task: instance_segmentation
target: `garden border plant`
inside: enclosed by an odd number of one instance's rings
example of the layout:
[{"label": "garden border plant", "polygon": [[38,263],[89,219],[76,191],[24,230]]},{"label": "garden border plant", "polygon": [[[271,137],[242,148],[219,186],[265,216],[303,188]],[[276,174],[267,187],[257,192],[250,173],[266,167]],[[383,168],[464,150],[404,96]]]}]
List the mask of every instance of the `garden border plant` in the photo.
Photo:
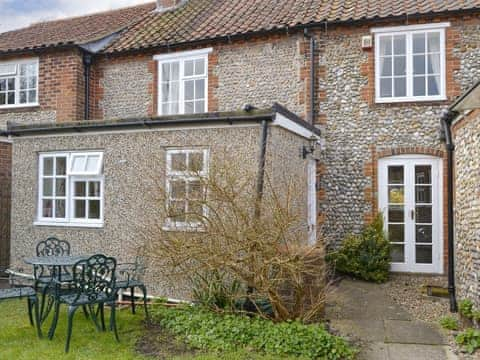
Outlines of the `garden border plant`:
[{"label": "garden border plant", "polygon": [[256,316],[249,316],[236,314],[216,313],[199,306],[184,306],[173,308],[168,308],[158,304],[152,309],[153,319],[161,326],[174,334],[194,348],[207,351],[212,351],[220,353],[248,349],[258,351],[267,355],[282,356],[294,356],[303,359],[347,360],[354,359],[357,350],[350,346],[343,338],[332,335],[328,332],[323,324],[303,324],[298,321],[287,321],[278,323]]},{"label": "garden border plant", "polygon": [[339,249],[328,254],[326,258],[328,262],[332,265],[337,272],[353,276],[353,277],[373,282],[380,283],[387,281],[390,273],[390,244],[384,233],[382,214],[378,214],[371,223],[364,228],[361,234],[357,235],[352,234],[347,237]]}]

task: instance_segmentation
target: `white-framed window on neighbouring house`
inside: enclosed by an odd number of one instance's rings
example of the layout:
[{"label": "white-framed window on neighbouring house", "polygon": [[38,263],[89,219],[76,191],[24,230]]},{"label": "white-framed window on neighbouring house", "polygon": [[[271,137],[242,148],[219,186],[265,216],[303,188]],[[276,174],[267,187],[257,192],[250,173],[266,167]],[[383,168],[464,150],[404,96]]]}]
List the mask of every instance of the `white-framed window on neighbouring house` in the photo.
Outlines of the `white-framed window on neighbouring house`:
[{"label": "white-framed window on neighbouring house", "polygon": [[446,99],[446,75],[445,70],[446,66],[445,41],[445,29],[450,23],[437,23],[435,24],[416,25],[384,28],[376,28],[371,30],[375,35],[375,90],[377,103],[416,101],[437,101]]},{"label": "white-framed window on neighbouring house", "polygon": [[18,107],[27,106],[38,105],[38,70],[39,64],[38,59],[27,59],[23,60],[0,62],[0,108]]},{"label": "white-framed window on neighbouring house", "polygon": [[209,48],[185,52],[154,56],[154,58],[158,63],[158,111],[159,115],[191,114],[208,112],[208,54],[213,50]]},{"label": "white-framed window on neighbouring house", "polygon": [[44,153],[39,154],[38,206],[37,225],[80,226],[101,226],[103,222],[104,183],[103,170],[103,153],[97,151],[93,152],[66,152]]},{"label": "white-framed window on neighbouring house", "polygon": [[209,153],[209,149],[168,149],[166,161],[166,187],[168,216],[165,227],[169,230],[197,230],[202,226],[203,220],[202,218],[207,215],[207,209],[205,205],[206,191],[206,177],[208,173]]}]

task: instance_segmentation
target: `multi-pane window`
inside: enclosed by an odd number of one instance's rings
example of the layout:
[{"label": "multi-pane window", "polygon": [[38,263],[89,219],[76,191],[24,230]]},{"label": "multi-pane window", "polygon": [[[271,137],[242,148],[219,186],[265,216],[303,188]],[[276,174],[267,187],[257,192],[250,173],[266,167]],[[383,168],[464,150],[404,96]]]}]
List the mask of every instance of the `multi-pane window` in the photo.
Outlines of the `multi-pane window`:
[{"label": "multi-pane window", "polygon": [[38,223],[43,223],[65,225],[101,225],[103,221],[103,152],[84,152],[82,153],[45,153],[40,155],[39,174],[39,190]]},{"label": "multi-pane window", "polygon": [[14,62],[6,62],[0,63],[0,107],[17,106],[37,104],[38,100],[38,60],[25,60]]},{"label": "multi-pane window", "polygon": [[202,223],[202,217],[206,215],[205,199],[206,193],[205,178],[208,173],[208,150],[204,149],[171,149],[167,151],[167,175],[166,179],[168,218],[167,221],[167,228],[178,228],[182,229],[189,228],[198,228]]},{"label": "multi-pane window", "polygon": [[437,28],[429,29],[424,26],[416,27],[407,27],[397,31],[390,29],[386,33],[380,29],[374,30],[376,46],[375,50],[376,60],[376,102],[416,101],[429,100],[445,100],[445,28],[445,24],[436,24]]},{"label": "multi-pane window", "polygon": [[211,49],[208,49],[172,55],[172,54],[154,57],[158,61],[159,71],[159,103],[158,110],[160,115],[188,114],[203,113],[207,111],[208,106],[207,102],[208,98],[207,94],[208,88],[208,53]]}]

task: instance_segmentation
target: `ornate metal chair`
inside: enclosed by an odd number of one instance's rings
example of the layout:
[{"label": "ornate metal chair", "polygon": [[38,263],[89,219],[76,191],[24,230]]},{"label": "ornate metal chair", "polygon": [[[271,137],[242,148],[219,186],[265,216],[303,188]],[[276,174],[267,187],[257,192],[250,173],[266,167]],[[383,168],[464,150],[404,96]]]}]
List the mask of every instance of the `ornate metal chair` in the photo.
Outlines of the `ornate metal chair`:
[{"label": "ornate metal chair", "polygon": [[133,314],[135,314],[135,297],[134,292],[135,288],[139,288],[142,292],[144,305],[145,315],[147,319],[149,318],[147,306],[147,290],[143,280],[145,274],[146,268],[143,258],[137,256],[134,263],[124,263],[118,264],[116,278],[116,282],[115,287],[118,293],[119,292],[130,288],[131,309]]},{"label": "ornate metal chair", "polygon": [[50,237],[45,240],[38,243],[36,247],[36,252],[37,256],[63,256],[70,255],[71,248],[69,243],[64,240],[60,240],[55,237]]},{"label": "ornate metal chair", "polygon": [[111,307],[110,328],[114,332],[116,340],[119,341],[116,323],[115,311],[116,307],[116,294],[115,281],[116,261],[113,257],[108,257],[100,255],[94,255],[85,260],[78,261],[73,268],[72,275],[73,275],[72,286],[70,292],[56,297],[54,317],[52,325],[52,330],[49,334],[49,338],[52,340],[58,321],[60,306],[62,304],[68,305],[68,317],[67,338],[64,352],[68,352],[71,338],[73,317],[78,307],[88,306],[91,308],[96,305],[99,307],[102,318],[102,323],[104,328],[103,307],[106,305]]}]

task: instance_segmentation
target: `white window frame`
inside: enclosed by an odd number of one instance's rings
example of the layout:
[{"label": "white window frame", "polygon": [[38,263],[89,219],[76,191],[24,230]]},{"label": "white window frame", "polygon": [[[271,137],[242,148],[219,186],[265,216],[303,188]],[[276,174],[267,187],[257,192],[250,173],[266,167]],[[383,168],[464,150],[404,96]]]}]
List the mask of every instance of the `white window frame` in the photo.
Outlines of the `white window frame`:
[{"label": "white window frame", "polygon": [[[157,91],[158,95],[157,100],[157,111],[158,115],[178,115],[185,114],[184,87],[184,83],[186,80],[200,78],[205,79],[205,86],[204,90],[205,98],[205,112],[208,112],[208,54],[212,52],[213,48],[206,48],[204,49],[159,55],[154,55],[154,60],[157,61],[158,77]],[[179,65],[179,110],[178,114],[163,114],[162,103],[162,65],[166,63],[173,63],[178,61]],[[184,65],[186,61],[196,60],[203,59],[205,63],[205,76],[199,77],[201,76],[196,75],[189,77],[184,76]]]},{"label": "white window frame", "polygon": [[[375,99],[376,103],[420,102],[427,101],[442,101],[447,99],[446,92],[446,40],[445,29],[451,25],[447,22],[443,23],[437,23],[394,27],[376,28],[370,30],[375,36]],[[437,32],[440,34],[440,94],[432,96],[413,96],[413,68],[412,35],[420,33],[430,33]],[[397,35],[406,35],[406,88],[407,92],[406,96],[400,97],[384,97],[380,97],[380,42],[379,40],[381,36],[394,36]]]},{"label": "white window frame", "polygon": [[[15,76],[15,104],[6,104],[0,105],[0,109],[21,108],[26,107],[30,107],[39,106],[39,58],[30,58],[26,59],[7,61],[0,62],[0,65],[15,65],[15,74],[11,73],[10,74],[4,73],[5,74],[0,74],[0,78],[4,78],[11,77]],[[34,102],[20,104],[20,64],[35,64],[37,72],[36,79],[36,101]]]},{"label": "white window frame", "polygon": [[[171,181],[174,179],[181,179],[187,181],[197,180],[208,176],[209,168],[209,160],[210,152],[208,148],[184,148],[180,149],[176,148],[171,148],[166,150],[166,193],[167,197],[166,202],[166,206],[168,209],[171,199],[170,197],[171,193]],[[203,153],[203,163],[204,165],[202,171],[198,173],[190,173],[188,170],[184,171],[176,171],[172,170],[172,155],[179,154],[190,154],[193,153]],[[163,230],[168,231],[202,231],[202,223],[198,223],[185,221],[176,221],[167,216]],[[208,216],[208,210],[205,206],[203,209],[203,215]],[[184,201],[188,201],[187,197]]]},{"label": "white window frame", "polygon": [[[40,153],[38,159],[39,163],[38,170],[38,186],[37,209],[37,216],[34,225],[45,226],[84,227],[103,227],[104,221],[104,203],[105,199],[104,188],[104,177],[102,169],[103,165],[103,152],[95,151],[87,151],[83,152],[48,152]],[[65,196],[61,198],[65,200],[65,218],[47,217],[43,217],[43,206],[42,201],[45,197],[43,196],[44,168],[44,158],[52,158],[56,159],[58,157],[66,157],[66,175],[61,175],[66,179],[65,190]],[[74,218],[74,191],[73,186],[75,181],[92,181],[100,183],[100,219],[84,219]],[[97,174],[79,175],[71,173],[72,160],[74,155],[101,155],[100,162]],[[88,192],[84,198],[89,199]],[[55,172],[55,164],[54,167],[54,178],[56,177]],[[85,213],[88,214],[88,208]],[[54,159],[54,164],[57,162]]]}]

